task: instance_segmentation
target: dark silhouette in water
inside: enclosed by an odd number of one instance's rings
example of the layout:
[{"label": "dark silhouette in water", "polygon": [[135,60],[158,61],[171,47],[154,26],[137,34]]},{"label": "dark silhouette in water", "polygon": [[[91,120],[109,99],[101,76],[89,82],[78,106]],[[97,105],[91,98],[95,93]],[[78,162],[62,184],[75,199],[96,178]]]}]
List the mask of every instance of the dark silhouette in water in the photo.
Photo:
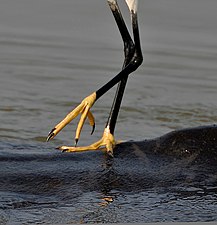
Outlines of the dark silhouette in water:
[{"label": "dark silhouette in water", "polygon": [[[151,210],[155,215],[147,217],[145,221],[172,221],[176,216],[176,221],[198,221],[217,220],[216,216],[217,170],[217,125],[177,130],[157,138],[138,142],[133,141],[120,144],[114,149],[114,158],[99,151],[90,151],[82,153],[68,153],[54,152],[53,148],[43,143],[29,144],[2,143],[6,150],[0,152],[0,224],[2,219],[10,221],[10,217],[3,213],[8,211],[14,215],[15,221],[23,211],[39,221],[37,211],[41,216],[41,220],[45,223],[56,223],[56,221],[75,221],[94,222],[92,221],[115,222],[120,221],[115,216],[111,218],[111,215],[119,215],[127,221],[123,214],[135,207],[140,211],[138,221],[144,221],[143,214]],[[186,211],[186,206],[191,212],[191,219],[188,214],[184,216],[178,212]],[[197,211],[198,206],[203,208],[203,213]],[[136,221],[133,213],[129,221]],[[64,214],[63,209],[73,213]],[[160,206],[164,209],[163,216],[161,211]],[[172,208],[168,205],[173,202]],[[194,202],[199,198],[199,203]],[[29,152],[23,153],[26,149]]]},{"label": "dark silhouette in water", "polygon": [[138,142],[134,141],[122,143],[116,146],[114,153],[115,158],[110,158],[109,156],[98,151],[87,152],[83,153],[72,153],[72,154],[49,151],[46,148],[45,154],[2,154],[0,157],[1,164],[0,181],[0,191],[7,190],[35,194],[53,195],[63,198],[73,198],[85,192],[95,191],[99,191],[105,194],[112,190],[133,191],[143,191],[153,187],[190,186],[198,187],[205,186],[216,186],[217,182],[217,126],[207,126],[184,129],[171,132],[158,138]]},{"label": "dark silhouette in water", "polygon": [[[137,155],[138,152],[142,153],[141,155],[145,154],[170,156],[179,159],[187,159],[191,158],[195,163],[216,163],[217,157],[217,125],[211,126],[205,126],[176,130],[166,134],[160,137],[155,139],[142,141],[130,142],[123,143],[118,145],[116,151],[117,155],[122,148],[127,149],[128,153]],[[126,152],[122,153],[126,155]]]}]

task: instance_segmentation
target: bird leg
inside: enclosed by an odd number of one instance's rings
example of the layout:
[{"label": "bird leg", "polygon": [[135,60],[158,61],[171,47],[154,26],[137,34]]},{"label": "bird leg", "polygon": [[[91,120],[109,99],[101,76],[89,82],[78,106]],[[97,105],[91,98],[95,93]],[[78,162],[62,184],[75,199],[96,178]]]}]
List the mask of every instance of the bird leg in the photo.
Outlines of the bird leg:
[{"label": "bird leg", "polygon": [[128,6],[131,13],[132,23],[134,42],[132,40],[127,29],[117,4],[117,0],[108,0],[109,5],[112,11],[121,34],[124,44],[125,59],[123,69],[116,76],[103,86],[91,95],[84,99],[80,105],[74,110],[66,116],[66,118],[57,125],[49,134],[47,139],[48,141],[51,139],[65,126],[80,113],[82,114],[81,119],[79,123],[77,128],[75,141],[76,145],[84,122],[87,116],[94,127],[94,116],[90,113],[90,109],[93,105],[96,100],[97,100],[110,89],[119,82],[120,82],[114,102],[111,111],[107,124],[102,137],[100,140],[88,146],[80,147],[74,147],[64,146],[58,147],[58,149],[67,152],[77,152],[91,150],[100,150],[106,148],[108,154],[113,155],[113,150],[115,145],[120,142],[115,141],[114,136],[114,132],[116,121],[120,106],[126,84],[128,76],[140,66],[143,60],[140,43],[137,16],[136,10],[137,8],[137,0],[126,0]]},{"label": "bird leg", "polygon": [[80,136],[81,130],[86,119],[88,117],[89,122],[92,127],[92,132],[90,133],[93,133],[95,126],[95,120],[90,110],[91,106],[92,107],[96,100],[96,93],[94,92],[83,100],[76,108],[72,111],[59,123],[52,129],[48,135],[47,140],[48,141],[52,139],[69,123],[80,114],[81,114],[81,117],[76,130],[75,142],[75,146],[76,145],[78,141]]},{"label": "bird leg", "polygon": [[115,141],[114,137],[110,132],[110,131],[109,127],[106,127],[103,134],[102,138],[98,141],[88,146],[77,147],[63,146],[58,147],[57,149],[61,150],[63,152],[80,152],[92,150],[106,150],[106,151],[109,155],[113,157],[113,148],[114,148],[116,144],[120,143],[122,141]]}]

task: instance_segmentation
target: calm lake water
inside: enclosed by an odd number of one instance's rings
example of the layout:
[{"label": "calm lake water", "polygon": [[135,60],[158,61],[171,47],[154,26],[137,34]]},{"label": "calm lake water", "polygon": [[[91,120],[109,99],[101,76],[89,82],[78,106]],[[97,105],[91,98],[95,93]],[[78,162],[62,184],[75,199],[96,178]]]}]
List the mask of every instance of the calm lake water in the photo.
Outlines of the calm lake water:
[{"label": "calm lake water", "polygon": [[[107,177],[105,158],[102,153],[94,154],[63,154],[55,150],[56,146],[73,144],[76,120],[69,125],[51,142],[45,143],[46,136],[53,126],[58,122],[86,96],[99,88],[120,71],[123,61],[123,45],[113,18],[105,0],[71,0],[0,0],[0,153],[0,223],[17,224],[112,222],[200,221],[217,221],[217,185],[205,192],[203,187],[186,187],[184,195],[173,191],[171,186],[166,188],[159,184],[137,190],[109,189],[109,182],[101,184],[97,188],[86,187],[82,177],[89,176],[95,179],[94,175]],[[217,15],[217,0],[141,0],[139,6],[139,21],[144,63],[129,79],[116,129],[116,138],[124,140],[141,140],[157,137],[175,129],[217,123],[217,31],[216,27]],[[97,101],[92,110],[96,119],[96,129],[94,135],[90,135],[91,129],[88,125],[84,126],[79,145],[86,145],[98,140],[101,136],[108,116],[115,90],[114,88]],[[124,1],[119,1],[127,22],[130,26],[130,20]]]}]

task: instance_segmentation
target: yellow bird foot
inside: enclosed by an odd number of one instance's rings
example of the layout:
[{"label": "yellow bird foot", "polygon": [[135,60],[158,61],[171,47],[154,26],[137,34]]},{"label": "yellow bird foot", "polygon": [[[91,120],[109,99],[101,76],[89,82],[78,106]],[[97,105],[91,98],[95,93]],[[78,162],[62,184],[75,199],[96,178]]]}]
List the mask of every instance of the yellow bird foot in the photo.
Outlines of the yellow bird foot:
[{"label": "yellow bird foot", "polygon": [[93,93],[87,97],[72,111],[59,123],[52,129],[48,135],[47,140],[48,141],[52,139],[69,123],[76,117],[80,114],[81,114],[81,117],[76,130],[75,143],[75,147],[80,137],[81,130],[86,119],[88,117],[89,122],[92,127],[92,131],[91,134],[93,133],[95,126],[95,120],[90,110],[91,106],[92,107],[96,100],[96,94],[95,92]]},{"label": "yellow bird foot", "polygon": [[64,152],[78,152],[94,150],[106,150],[107,153],[112,157],[113,157],[113,150],[116,144],[120,143],[122,141],[115,141],[114,137],[110,132],[110,131],[109,127],[106,127],[103,134],[102,138],[98,141],[88,146],[79,147],[75,147],[63,146],[56,148]]}]

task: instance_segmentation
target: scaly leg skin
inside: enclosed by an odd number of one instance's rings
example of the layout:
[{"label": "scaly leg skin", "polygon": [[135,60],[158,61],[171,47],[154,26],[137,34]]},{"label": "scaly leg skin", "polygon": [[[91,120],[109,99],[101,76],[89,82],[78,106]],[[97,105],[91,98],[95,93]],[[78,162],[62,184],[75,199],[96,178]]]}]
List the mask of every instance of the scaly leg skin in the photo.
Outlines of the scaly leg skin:
[{"label": "scaly leg skin", "polygon": [[48,141],[52,139],[69,123],[76,117],[80,114],[81,114],[81,117],[76,130],[75,142],[75,146],[76,145],[78,141],[80,136],[81,130],[86,119],[88,117],[89,122],[90,124],[93,128],[91,134],[93,133],[95,126],[95,121],[90,109],[92,107],[96,100],[96,92],[94,92],[83,100],[76,108],[72,111],[59,123],[52,129],[48,135],[47,140]]},{"label": "scaly leg skin", "polygon": [[79,147],[75,147],[63,146],[56,148],[64,152],[79,152],[93,150],[106,150],[107,153],[112,157],[113,157],[113,150],[116,144],[120,143],[122,141],[115,141],[114,137],[110,132],[110,131],[109,127],[106,127],[103,134],[102,138],[98,141],[88,146]]}]

